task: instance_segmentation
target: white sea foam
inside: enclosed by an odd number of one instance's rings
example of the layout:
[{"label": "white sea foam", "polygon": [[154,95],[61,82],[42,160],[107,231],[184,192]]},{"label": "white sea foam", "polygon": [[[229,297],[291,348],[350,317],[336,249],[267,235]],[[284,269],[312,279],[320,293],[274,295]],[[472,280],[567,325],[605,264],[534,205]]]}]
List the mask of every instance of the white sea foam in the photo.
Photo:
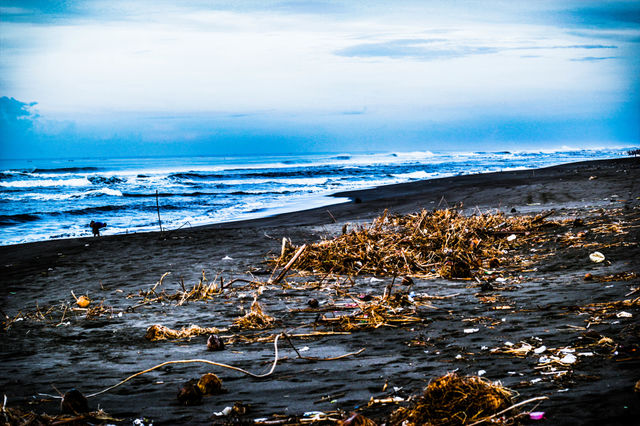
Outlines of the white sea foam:
[{"label": "white sea foam", "polygon": [[91,186],[91,182],[86,178],[76,178],[72,179],[45,179],[25,180],[2,182],[0,182],[0,187],[13,188],[47,187],[74,187]]}]

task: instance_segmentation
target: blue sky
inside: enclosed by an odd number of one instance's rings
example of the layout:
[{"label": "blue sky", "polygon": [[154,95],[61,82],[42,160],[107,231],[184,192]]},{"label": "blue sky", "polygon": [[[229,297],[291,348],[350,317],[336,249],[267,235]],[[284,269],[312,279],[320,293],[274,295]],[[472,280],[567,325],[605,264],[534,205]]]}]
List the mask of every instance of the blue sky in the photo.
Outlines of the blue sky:
[{"label": "blue sky", "polygon": [[0,158],[88,156],[257,154],[317,151],[409,150],[489,150],[638,145],[640,141],[640,1],[631,1],[231,1],[49,1],[0,1]]}]

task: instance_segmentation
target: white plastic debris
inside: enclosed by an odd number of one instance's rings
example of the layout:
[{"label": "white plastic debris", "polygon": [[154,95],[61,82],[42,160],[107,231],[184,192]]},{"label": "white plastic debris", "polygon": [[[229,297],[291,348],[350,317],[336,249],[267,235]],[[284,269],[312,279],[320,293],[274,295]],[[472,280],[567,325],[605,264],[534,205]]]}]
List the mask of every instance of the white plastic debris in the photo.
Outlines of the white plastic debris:
[{"label": "white plastic debris", "polygon": [[311,349],[307,346],[305,346],[301,348],[297,351],[302,352],[308,351]]},{"label": "white plastic debris", "polygon": [[595,354],[592,352],[582,352],[577,354],[579,356],[592,356]]},{"label": "white plastic debris", "polygon": [[536,378],[531,380],[530,379],[530,383],[534,384],[542,381],[542,379],[540,378]]},{"label": "white plastic debris", "polygon": [[543,356],[539,358],[538,363],[541,364],[545,364],[551,361],[549,357],[545,356]]},{"label": "white plastic debris", "polygon": [[623,311],[622,311],[616,314],[617,319],[618,318],[631,318],[633,315],[631,313]]},{"label": "white plastic debris", "polygon": [[545,345],[542,345],[534,350],[535,355],[536,354],[540,354],[546,351],[546,349],[547,349]]},{"label": "white plastic debris", "polygon": [[483,370],[478,370],[477,375],[480,376],[484,376],[482,375],[486,374],[486,370],[481,369]]},{"label": "white plastic debris", "polygon": [[518,237],[514,234],[512,234],[507,237],[507,241],[513,241]]},{"label": "white plastic debris", "polygon": [[227,255],[223,258],[221,259],[223,260],[233,260],[233,258]]},{"label": "white plastic debris", "polygon": [[462,359],[462,355],[460,354],[459,354],[454,358],[458,359]]},{"label": "white plastic debris", "polygon": [[463,330],[465,334],[470,334],[475,333],[479,331],[479,328],[468,328]]},{"label": "white plastic debris", "polygon": [[233,409],[231,406],[227,406],[220,412],[214,412],[214,415],[220,417],[227,416],[231,413]]},{"label": "white plastic debris", "polygon": [[370,280],[371,283],[380,282],[381,282],[384,280],[373,277],[371,277]]},{"label": "white plastic debris", "polygon": [[564,364],[571,364],[575,363],[577,359],[575,355],[571,354],[567,354],[562,358],[561,357],[560,362]]},{"label": "white plastic debris", "polygon": [[590,260],[595,263],[600,263],[604,261],[605,260],[605,256],[600,252],[597,251],[592,253],[589,256]]}]

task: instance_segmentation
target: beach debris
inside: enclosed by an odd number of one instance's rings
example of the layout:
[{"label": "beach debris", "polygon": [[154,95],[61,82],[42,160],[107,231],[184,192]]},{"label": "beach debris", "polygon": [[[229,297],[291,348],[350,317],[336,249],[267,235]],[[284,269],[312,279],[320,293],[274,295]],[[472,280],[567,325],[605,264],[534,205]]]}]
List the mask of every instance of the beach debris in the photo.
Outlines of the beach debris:
[{"label": "beach debris", "polygon": [[20,409],[7,406],[7,398],[5,394],[0,410],[2,417],[6,425],[49,425],[78,424],[107,424],[115,422],[123,422],[124,419],[113,418],[101,409],[91,412],[74,413],[54,415],[45,414],[38,414],[32,411],[26,412]]},{"label": "beach debris", "polygon": [[63,395],[61,400],[60,409],[63,414],[78,414],[85,413],[89,412],[88,400],[81,392],[76,389],[71,389]]},{"label": "beach debris", "polygon": [[[523,244],[534,236],[544,224],[545,215],[508,217],[499,212],[494,214],[486,213],[466,217],[454,209],[432,211],[424,210],[418,213],[401,216],[393,216],[386,212],[371,223],[351,228],[349,232],[330,239],[298,248],[283,244],[281,256],[270,261],[277,265],[299,256],[295,268],[308,271],[354,276],[366,273],[379,276],[415,276],[434,277],[434,272],[445,278],[469,278],[478,270],[494,259],[502,258],[506,250]],[[508,240],[510,235],[518,235],[517,239]]]},{"label": "beach debris", "polygon": [[629,308],[640,307],[640,297],[637,298],[606,302],[594,303],[581,307],[577,307],[577,310],[581,313],[587,313],[591,315],[584,320],[592,324],[597,324],[606,319],[617,318],[629,318],[629,314],[632,318],[633,314],[622,310],[624,308],[629,309]]},{"label": "beach debris", "polygon": [[600,263],[604,261],[605,260],[605,256],[600,252],[597,251],[592,253],[589,256],[590,260],[595,263]]},{"label": "beach debris", "polygon": [[76,296],[72,290],[71,294],[75,300],[76,304],[81,308],[87,308],[91,303],[91,301],[87,296],[83,295],[79,296],[81,297],[76,297]]},{"label": "beach debris", "polygon": [[159,324],[155,324],[147,328],[146,332],[144,337],[148,340],[153,341],[172,339],[183,339],[206,334],[216,334],[227,329],[209,328],[204,328],[196,325],[192,325],[188,327],[184,327],[179,330],[175,330]]},{"label": "beach debris", "polygon": [[207,349],[210,351],[219,351],[224,350],[225,347],[224,342],[217,334],[213,334],[208,337],[207,344]]},{"label": "beach debris", "polygon": [[468,424],[494,414],[510,406],[512,402],[512,395],[511,391],[499,384],[477,376],[462,377],[454,373],[449,373],[431,381],[421,396],[415,398],[409,406],[399,408],[392,413],[390,419],[390,424],[394,425],[413,426],[429,424]]},{"label": "beach debris", "polygon": [[198,381],[194,379],[191,379],[182,386],[178,392],[177,398],[180,404],[188,406],[197,405],[202,402],[202,393],[198,385]]},{"label": "beach debris", "polygon": [[220,378],[212,373],[206,373],[198,380],[197,385],[198,388],[203,395],[215,395],[220,394],[226,392],[222,386],[222,382]]},{"label": "beach debris", "polygon": [[[341,315],[333,317],[322,316],[317,322],[323,324],[329,325],[341,331],[348,331],[368,329],[375,329],[384,326],[395,326],[423,321],[419,318],[411,315],[406,315],[404,311],[406,306],[416,306],[417,301],[411,302],[406,294],[398,293],[394,295],[385,292],[384,296],[374,296],[370,301],[366,302],[360,300],[350,295],[348,296],[355,302],[352,307],[356,310],[349,314]],[[430,304],[426,303],[422,305],[432,307]]]},{"label": "beach debris", "polygon": [[339,426],[377,426],[377,424],[372,420],[358,413],[353,412],[348,415],[347,418],[338,421],[337,424]]},{"label": "beach debris", "polygon": [[251,305],[250,310],[247,314],[234,320],[233,325],[237,327],[248,329],[265,329],[273,326],[276,319],[266,314],[257,300],[257,295],[256,295]]},{"label": "beach debris", "polygon": [[530,412],[529,414],[529,418],[532,420],[540,420],[544,419],[545,413],[546,412]]}]

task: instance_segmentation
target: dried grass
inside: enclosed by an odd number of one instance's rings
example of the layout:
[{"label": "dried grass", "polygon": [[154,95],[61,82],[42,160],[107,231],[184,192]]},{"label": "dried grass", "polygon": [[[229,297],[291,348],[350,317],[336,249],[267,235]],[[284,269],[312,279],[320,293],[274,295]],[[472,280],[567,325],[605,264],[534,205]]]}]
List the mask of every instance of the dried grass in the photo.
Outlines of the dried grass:
[{"label": "dried grass", "polygon": [[432,305],[425,303],[421,303],[410,300],[406,294],[398,293],[391,295],[391,293],[386,293],[382,296],[373,297],[369,302],[363,302],[349,295],[348,295],[355,303],[356,311],[352,313],[335,317],[328,317],[324,316],[318,320],[318,323],[332,326],[336,330],[349,332],[350,331],[370,329],[376,329],[383,326],[394,326],[410,324],[422,321],[422,319],[405,313],[408,307],[414,308],[419,304],[422,306],[432,307]]},{"label": "dried grass", "polygon": [[234,326],[245,329],[256,329],[260,330],[272,327],[275,323],[275,319],[264,312],[260,304],[258,303],[257,298],[254,298],[249,312],[243,316],[236,319],[233,323]]},{"label": "dried grass", "polygon": [[[390,419],[390,425],[416,426],[421,425],[464,425],[492,415],[510,406],[512,393],[501,385],[476,376],[461,377],[453,372],[432,381],[418,399],[408,407],[402,407],[393,412]],[[493,419],[494,422],[500,419]]]},{"label": "dried grass", "polygon": [[216,334],[226,330],[227,329],[209,328],[204,328],[196,325],[192,325],[186,328],[181,328],[179,331],[157,324],[149,327],[148,328],[145,334],[145,339],[152,341],[156,341],[170,339],[183,339],[206,334]]},{"label": "dried grass", "polygon": [[[423,210],[419,213],[401,216],[391,216],[386,212],[368,225],[363,225],[333,239],[309,245],[296,264],[297,269],[321,273],[329,273],[354,276],[365,273],[386,276],[412,275],[425,276],[435,270],[443,278],[470,278],[476,270],[502,257],[506,249],[517,247],[537,232],[544,223],[543,216],[507,217],[501,213],[489,214],[478,214],[467,217],[453,209],[432,211]],[[280,257],[271,260],[274,264],[282,264],[292,257],[300,248],[284,244]]]}]

